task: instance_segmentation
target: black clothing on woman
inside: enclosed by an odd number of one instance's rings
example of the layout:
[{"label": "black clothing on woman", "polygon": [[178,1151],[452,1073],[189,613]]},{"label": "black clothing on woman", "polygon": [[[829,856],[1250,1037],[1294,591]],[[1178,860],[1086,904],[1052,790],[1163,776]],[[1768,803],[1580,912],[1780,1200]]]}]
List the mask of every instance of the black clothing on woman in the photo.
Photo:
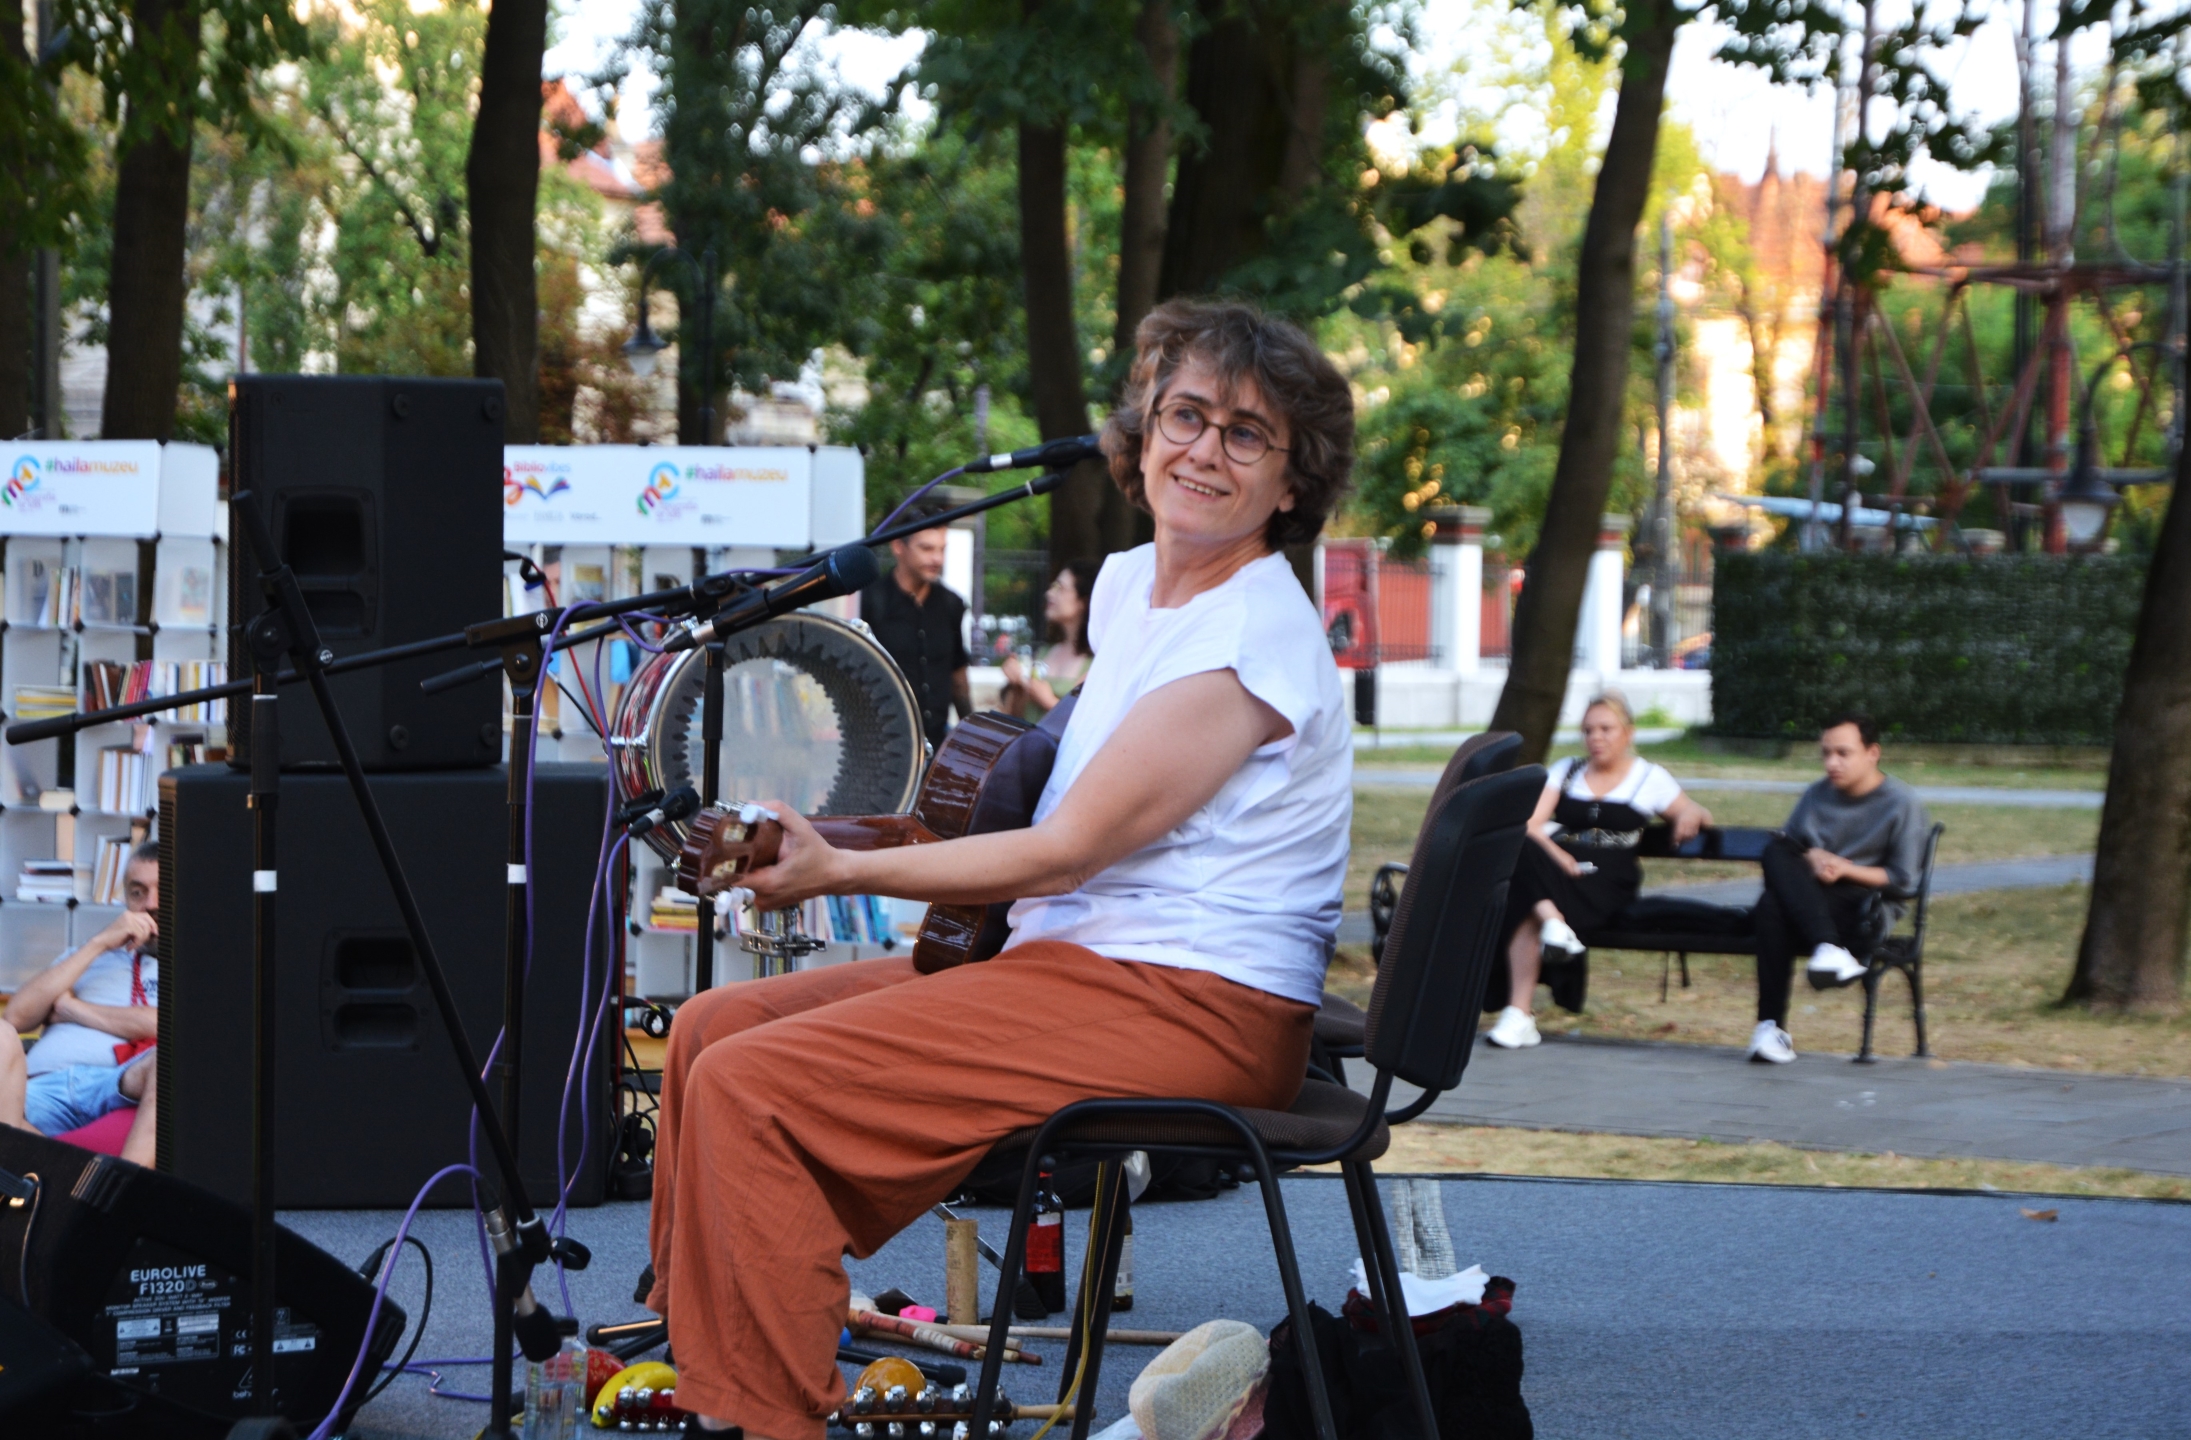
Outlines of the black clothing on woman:
[{"label": "black clothing on woman", "polygon": [[[1570,876],[1533,838],[1524,841],[1510,885],[1502,933],[1508,941],[1532,915],[1538,902],[1549,899],[1577,933],[1602,926],[1634,901],[1640,889],[1641,872],[1635,849],[1653,817],[1619,801],[1572,795],[1568,789],[1585,762],[1576,757],[1559,780],[1559,792],[1552,818],[1561,828],[1551,839],[1579,862],[1595,867],[1594,872]],[[1543,975],[1557,1003],[1572,1011],[1581,1010],[1587,978],[1586,957],[1547,946],[1543,958]],[[1488,1011],[1504,1007],[1509,990],[1506,947],[1501,944],[1483,1003]]]}]

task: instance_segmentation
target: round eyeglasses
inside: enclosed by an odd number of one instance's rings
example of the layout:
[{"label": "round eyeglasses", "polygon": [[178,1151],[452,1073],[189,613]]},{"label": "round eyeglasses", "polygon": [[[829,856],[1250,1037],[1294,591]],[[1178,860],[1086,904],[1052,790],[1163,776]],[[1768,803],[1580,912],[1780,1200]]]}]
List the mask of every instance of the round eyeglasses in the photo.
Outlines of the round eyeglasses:
[{"label": "round eyeglasses", "polygon": [[[1224,454],[1236,464],[1246,466],[1258,463],[1268,452],[1289,453],[1288,448],[1274,445],[1261,427],[1245,422],[1237,422],[1220,429],[1220,443]],[[1175,402],[1161,408],[1157,414],[1158,428],[1165,438],[1175,444],[1189,446],[1195,443],[1210,425],[1208,418],[1194,404]]]}]

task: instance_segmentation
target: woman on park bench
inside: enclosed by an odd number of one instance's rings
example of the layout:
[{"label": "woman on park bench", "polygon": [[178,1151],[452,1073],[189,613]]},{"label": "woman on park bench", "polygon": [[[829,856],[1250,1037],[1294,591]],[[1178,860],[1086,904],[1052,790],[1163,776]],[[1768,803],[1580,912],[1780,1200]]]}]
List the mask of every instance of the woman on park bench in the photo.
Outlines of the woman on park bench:
[{"label": "woman on park bench", "polygon": [[[1609,690],[1591,699],[1581,723],[1586,754],[1554,766],[1528,828],[1533,843],[1522,847],[1512,881],[1504,924],[1509,938],[1505,953],[1508,1000],[1486,1038],[1501,1048],[1525,1048],[1541,1042],[1531,1008],[1541,974],[1547,977],[1557,1001],[1579,1011],[1584,945],[1576,932],[1601,926],[1636,899],[1642,877],[1635,849],[1647,824],[1660,815],[1670,821],[1677,845],[1712,823],[1710,812],[1689,797],[1666,769],[1634,753],[1635,721],[1625,696]],[[1546,975],[1546,950],[1561,952],[1554,969]],[[1494,971],[1486,993],[1497,996],[1502,977]]]}]

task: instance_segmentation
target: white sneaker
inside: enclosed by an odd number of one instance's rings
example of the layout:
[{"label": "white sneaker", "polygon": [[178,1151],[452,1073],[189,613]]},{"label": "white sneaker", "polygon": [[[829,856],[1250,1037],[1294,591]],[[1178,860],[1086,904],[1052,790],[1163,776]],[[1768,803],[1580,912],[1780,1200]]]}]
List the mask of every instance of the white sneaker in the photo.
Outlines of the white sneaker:
[{"label": "white sneaker", "polygon": [[1790,1063],[1797,1057],[1790,1037],[1776,1022],[1766,1020],[1757,1022],[1747,1056],[1751,1061],[1778,1064]]},{"label": "white sneaker", "polygon": [[1584,954],[1587,948],[1576,933],[1564,919],[1553,918],[1541,921],[1540,939],[1543,945],[1563,950],[1573,954]]},{"label": "white sneaker", "polygon": [[1531,1013],[1509,1005],[1502,1010],[1486,1037],[1489,1043],[1500,1048],[1515,1049],[1533,1047],[1540,1043],[1542,1038]]},{"label": "white sneaker", "polygon": [[1806,974],[1812,987],[1819,990],[1844,986],[1864,978],[1868,967],[1845,948],[1834,944],[1820,944],[1809,958]]}]

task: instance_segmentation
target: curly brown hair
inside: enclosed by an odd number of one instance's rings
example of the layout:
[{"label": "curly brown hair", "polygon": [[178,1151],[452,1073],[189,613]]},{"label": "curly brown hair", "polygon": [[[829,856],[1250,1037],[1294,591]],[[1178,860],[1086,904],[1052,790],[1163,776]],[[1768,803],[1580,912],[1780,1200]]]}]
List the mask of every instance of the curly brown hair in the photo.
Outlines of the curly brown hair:
[{"label": "curly brown hair", "polygon": [[1296,324],[1241,302],[1176,299],[1154,308],[1137,326],[1135,359],[1119,405],[1103,427],[1102,444],[1113,479],[1136,507],[1149,510],[1141,467],[1144,439],[1154,406],[1175,373],[1192,358],[1210,364],[1228,390],[1249,378],[1283,418],[1290,431],[1287,478],[1296,503],[1291,510],[1274,512],[1265,535],[1271,550],[1313,540],[1351,483],[1355,428],[1354,402],[1347,382],[1309,336]]}]

